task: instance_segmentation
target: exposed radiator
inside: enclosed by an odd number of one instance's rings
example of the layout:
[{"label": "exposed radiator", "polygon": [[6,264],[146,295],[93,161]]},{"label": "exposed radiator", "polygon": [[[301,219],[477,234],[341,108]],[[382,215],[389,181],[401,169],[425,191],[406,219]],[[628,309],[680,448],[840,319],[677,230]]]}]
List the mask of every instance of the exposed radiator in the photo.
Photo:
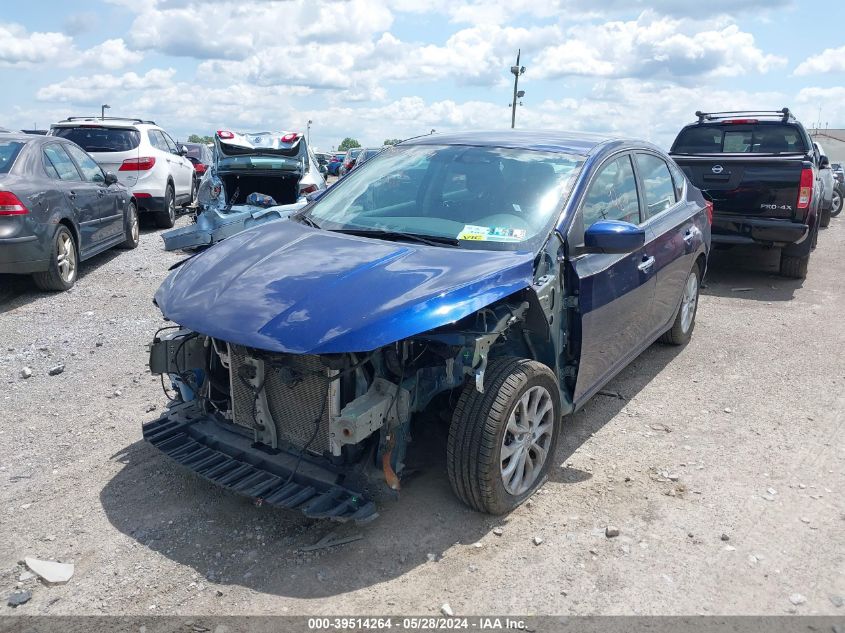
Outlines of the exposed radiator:
[{"label": "exposed radiator", "polygon": [[[307,451],[318,455],[330,450],[329,437],[329,421],[332,414],[337,408],[334,403],[335,391],[329,377],[329,372],[316,355],[280,355],[279,360],[285,364],[281,369],[265,363],[264,395],[276,429],[276,437],[280,445],[286,442],[297,448],[303,448],[315,433],[315,421],[322,410],[316,434]],[[241,367],[249,360],[248,349],[230,344],[230,367],[232,407],[235,424],[251,429],[255,429],[255,389],[244,383],[239,374]]]}]

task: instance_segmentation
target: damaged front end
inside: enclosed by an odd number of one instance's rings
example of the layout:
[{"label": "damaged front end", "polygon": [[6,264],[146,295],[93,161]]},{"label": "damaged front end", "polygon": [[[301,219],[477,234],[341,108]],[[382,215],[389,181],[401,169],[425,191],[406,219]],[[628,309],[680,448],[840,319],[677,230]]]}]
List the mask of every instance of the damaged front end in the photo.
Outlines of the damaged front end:
[{"label": "damaged front end", "polygon": [[363,353],[297,354],[265,351],[227,342],[176,326],[155,337],[150,349],[150,370],[168,379],[176,394],[162,417],[143,426],[144,439],[173,459],[214,483],[264,504],[301,510],[308,517],[363,522],[377,517],[375,502],[381,493],[400,490],[413,416],[426,410],[437,396],[462,386],[469,379],[476,389],[483,392],[485,367],[490,354],[525,353],[533,338],[541,339],[530,331],[529,303],[516,294],[454,323]]},{"label": "damaged front end", "polygon": [[190,226],[174,229],[161,234],[167,251],[206,247],[252,227],[274,220],[285,219],[305,206],[307,192],[301,185],[302,177],[308,173],[308,152],[301,134],[286,132],[263,132],[255,134],[242,134],[221,130],[215,136],[215,162],[205,173],[199,184],[197,197],[198,209],[195,221]]}]

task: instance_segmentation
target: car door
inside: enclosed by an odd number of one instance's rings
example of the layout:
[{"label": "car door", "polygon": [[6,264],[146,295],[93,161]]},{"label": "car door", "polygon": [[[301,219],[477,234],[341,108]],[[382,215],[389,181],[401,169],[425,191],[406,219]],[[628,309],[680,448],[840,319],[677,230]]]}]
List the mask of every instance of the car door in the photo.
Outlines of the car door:
[{"label": "car door", "polygon": [[91,183],[84,181],[75,163],[65,149],[68,145],[58,142],[45,145],[43,150],[44,164],[49,174],[58,180],[61,184],[61,188],[75,214],[75,221],[79,229],[79,245],[80,257],[84,258],[90,251],[96,248],[96,239],[98,204],[99,199],[96,187]]},{"label": "car door", "polygon": [[123,235],[125,231],[125,211],[122,207],[123,200],[118,188],[106,186],[104,172],[94,160],[80,148],[69,144],[64,147],[76,164],[85,182],[96,191],[96,198],[92,200],[93,210],[90,221],[92,228],[93,244],[101,245]]},{"label": "car door", "polygon": [[[655,285],[653,270],[655,258],[647,253],[650,237],[647,232],[645,246],[624,254],[588,253],[570,258],[579,304],[581,349],[573,398],[576,405],[592,395],[642,348],[651,320],[651,303],[654,297]],[[641,222],[640,197],[630,154],[622,153],[607,159],[595,172],[581,201],[567,239],[571,252],[577,252],[577,246],[583,245],[583,232],[595,222],[602,219],[624,221],[636,224]]]},{"label": "car door", "polygon": [[643,225],[652,239],[646,246],[647,255],[654,258],[653,273],[655,281],[655,290],[650,327],[645,336],[655,336],[665,329],[674,317],[689,273],[693,266],[696,250],[703,238],[693,219],[697,207],[686,203],[684,196],[685,180],[680,170],[674,167],[674,176],[669,164],[657,153],[639,150],[635,155],[635,163],[642,195]]},{"label": "car door", "polygon": [[177,199],[189,196],[191,192],[193,175],[194,170],[193,165],[187,158],[180,155],[176,144],[168,134],[162,131],[161,133],[165,141],[170,154],[169,161],[173,167],[173,176],[176,189],[176,193]]}]

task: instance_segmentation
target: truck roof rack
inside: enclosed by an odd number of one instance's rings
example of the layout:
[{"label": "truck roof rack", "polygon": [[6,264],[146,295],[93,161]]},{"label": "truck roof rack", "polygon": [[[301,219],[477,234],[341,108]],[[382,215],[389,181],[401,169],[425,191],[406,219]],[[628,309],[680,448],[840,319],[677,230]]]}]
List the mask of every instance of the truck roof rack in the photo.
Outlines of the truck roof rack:
[{"label": "truck roof rack", "polygon": [[131,117],[119,117],[111,116],[105,117],[94,115],[90,116],[78,116],[68,117],[59,123],[78,121],[98,121],[102,120],[107,121],[129,121],[141,124],[157,125],[154,121]]},{"label": "truck roof rack", "polygon": [[785,122],[797,120],[787,107],[780,110],[767,111],[761,110],[757,111],[753,110],[735,111],[713,112],[708,113],[700,111],[695,112],[699,124],[712,121],[716,121],[733,118],[740,116],[745,117],[765,117],[778,118]]}]

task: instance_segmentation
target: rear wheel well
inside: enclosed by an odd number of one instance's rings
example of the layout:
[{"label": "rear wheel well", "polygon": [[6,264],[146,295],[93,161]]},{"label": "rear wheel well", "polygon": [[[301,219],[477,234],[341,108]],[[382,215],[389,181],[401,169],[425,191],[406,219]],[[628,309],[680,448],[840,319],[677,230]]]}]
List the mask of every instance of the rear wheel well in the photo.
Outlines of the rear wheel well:
[{"label": "rear wheel well", "polygon": [[75,226],[71,220],[67,218],[61,218],[57,223],[68,228],[72,235],[74,240],[78,256],[81,249],[80,238],[77,230]]}]

